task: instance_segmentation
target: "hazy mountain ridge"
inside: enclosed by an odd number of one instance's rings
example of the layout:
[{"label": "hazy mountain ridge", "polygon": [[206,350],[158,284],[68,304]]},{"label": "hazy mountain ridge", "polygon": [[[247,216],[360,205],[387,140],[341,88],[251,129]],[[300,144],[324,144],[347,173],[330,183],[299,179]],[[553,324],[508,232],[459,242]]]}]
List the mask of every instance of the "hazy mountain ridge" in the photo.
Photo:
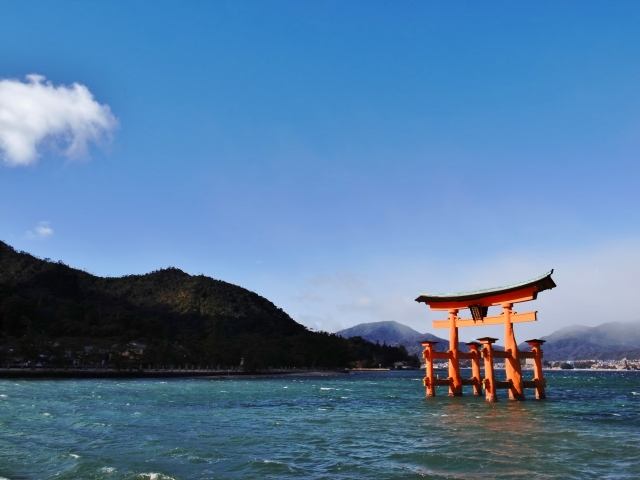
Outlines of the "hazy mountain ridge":
[{"label": "hazy mountain ridge", "polygon": [[[407,326],[394,321],[383,321],[379,322],[365,323],[336,332],[336,334],[346,338],[350,338],[359,336],[372,342],[386,343],[388,345],[397,346],[401,345],[405,347],[410,354],[421,355],[423,349],[420,342],[426,340],[436,341],[440,343],[434,348],[438,351],[446,351],[449,347],[449,340],[441,338],[429,333],[421,333]],[[460,343],[459,348],[465,352],[469,350],[465,343]]]},{"label": "hazy mountain ridge", "polygon": [[540,339],[547,340],[543,347],[545,359],[552,360],[585,360],[589,359],[606,360],[619,360],[623,358],[640,358],[640,320],[630,322],[609,322],[594,327],[578,326],[566,327]]},{"label": "hazy mountain ridge", "polygon": [[[595,327],[579,326],[565,327],[541,338],[547,341],[543,346],[544,357],[548,360],[619,360],[623,358],[634,359],[640,358],[640,321],[635,322],[609,322]],[[372,342],[386,343],[388,345],[403,345],[409,353],[420,356],[422,351],[421,340],[432,340],[440,342],[435,349],[439,351],[447,351],[449,344],[448,339],[440,338],[434,335],[427,333],[422,334],[407,326],[394,321],[385,321],[360,324],[335,333],[339,335],[348,338],[359,336]],[[520,350],[529,351],[531,347],[524,342],[519,345]],[[468,352],[467,346],[460,342],[460,349]],[[499,345],[493,345],[499,350],[504,349]],[[516,326],[516,338],[518,334]]]}]

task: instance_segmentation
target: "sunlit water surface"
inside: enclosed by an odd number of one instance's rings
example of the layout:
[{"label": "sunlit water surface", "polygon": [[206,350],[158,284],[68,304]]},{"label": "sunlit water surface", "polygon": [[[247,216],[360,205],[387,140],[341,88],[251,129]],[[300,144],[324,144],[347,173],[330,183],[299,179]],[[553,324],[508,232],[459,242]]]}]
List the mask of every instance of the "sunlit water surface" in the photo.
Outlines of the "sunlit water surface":
[{"label": "sunlit water surface", "polygon": [[156,478],[494,478],[604,478],[638,478],[640,474],[640,394],[640,372],[548,372],[548,400],[542,401],[508,402],[503,394],[500,403],[489,404],[479,397],[448,398],[444,389],[439,397],[425,399],[421,380],[422,372],[363,372],[336,376],[213,380],[206,379],[150,380],[0,380],[0,478]]}]

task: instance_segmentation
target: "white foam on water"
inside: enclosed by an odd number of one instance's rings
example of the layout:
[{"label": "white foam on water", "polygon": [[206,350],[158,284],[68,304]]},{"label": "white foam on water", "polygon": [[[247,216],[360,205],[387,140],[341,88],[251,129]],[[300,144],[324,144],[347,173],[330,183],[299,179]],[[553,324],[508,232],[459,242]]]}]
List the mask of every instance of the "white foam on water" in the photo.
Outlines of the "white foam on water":
[{"label": "white foam on water", "polygon": [[7,398],[7,395],[5,394],[0,394],[0,398]]},{"label": "white foam on water", "polygon": [[101,470],[101,472],[106,473],[111,473],[115,472],[116,469],[113,467],[102,467]]},{"label": "white foam on water", "polygon": [[144,478],[148,478],[150,480],[174,480],[173,478],[159,473],[143,473],[138,475],[138,477]]},{"label": "white foam on water", "polygon": [[76,459],[80,458],[80,456],[76,454],[69,454],[70,457]]},{"label": "white foam on water", "polygon": [[321,387],[320,390],[334,390],[334,388],[329,388]]}]

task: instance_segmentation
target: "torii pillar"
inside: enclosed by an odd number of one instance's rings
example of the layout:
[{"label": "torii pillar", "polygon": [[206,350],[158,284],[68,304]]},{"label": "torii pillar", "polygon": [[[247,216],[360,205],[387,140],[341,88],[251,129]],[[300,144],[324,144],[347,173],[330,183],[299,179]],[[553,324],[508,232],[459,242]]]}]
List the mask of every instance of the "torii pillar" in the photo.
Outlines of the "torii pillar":
[{"label": "torii pillar", "polygon": [[448,369],[450,386],[449,387],[449,396],[462,396],[462,378],[460,372],[460,367],[459,360],[460,358],[457,321],[458,319],[458,309],[451,309],[447,312],[449,313],[450,333],[449,358]]},{"label": "torii pillar", "polygon": [[515,339],[513,324],[511,320],[513,304],[509,303],[502,303],[504,319],[504,331],[505,353],[509,355],[505,357],[505,370],[507,382],[511,382],[512,386],[509,390],[509,398],[512,400],[525,400],[523,385],[521,365],[518,353],[517,343]]}]

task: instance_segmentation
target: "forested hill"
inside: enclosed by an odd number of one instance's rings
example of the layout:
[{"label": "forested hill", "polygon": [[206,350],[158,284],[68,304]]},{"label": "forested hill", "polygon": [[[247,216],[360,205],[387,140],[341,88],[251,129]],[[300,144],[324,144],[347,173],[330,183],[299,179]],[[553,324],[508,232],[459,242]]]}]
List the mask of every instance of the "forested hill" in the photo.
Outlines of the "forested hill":
[{"label": "forested hill", "polygon": [[[205,276],[192,276],[176,268],[169,268],[142,275],[132,275],[116,278],[99,277],[63,264],[16,251],[0,241],[0,342],[13,349],[26,357],[37,355],[41,358],[61,360],[54,346],[62,344],[66,353],[88,343],[115,346],[121,355],[127,355],[126,345],[133,341],[147,345],[143,360],[168,363],[182,361],[236,365],[244,358],[246,363],[256,368],[281,365],[315,366],[346,366],[350,363],[387,362],[407,359],[406,352],[396,348],[375,353],[377,346],[358,340],[347,342],[335,335],[310,332],[270,301],[247,289]],[[111,351],[105,356],[115,358]]]},{"label": "forested hill", "polygon": [[[251,291],[223,281],[204,276],[192,276],[175,268],[169,268],[142,275],[132,275],[116,278],[103,278],[57,263],[36,258],[29,254],[15,251],[0,241],[0,283],[10,286],[15,293],[37,300],[39,304],[66,304],[70,301],[91,308],[85,309],[84,318],[71,315],[64,319],[50,318],[46,328],[52,328],[59,334],[68,333],[103,336],[120,334],[121,328],[127,328],[126,323],[111,321],[125,312],[138,314],[149,320],[157,314],[163,318],[171,333],[193,333],[202,332],[204,328],[203,318],[227,318],[229,333],[251,332],[288,335],[303,332],[305,328],[268,300]],[[94,315],[100,316],[99,323],[91,321]]]}]

